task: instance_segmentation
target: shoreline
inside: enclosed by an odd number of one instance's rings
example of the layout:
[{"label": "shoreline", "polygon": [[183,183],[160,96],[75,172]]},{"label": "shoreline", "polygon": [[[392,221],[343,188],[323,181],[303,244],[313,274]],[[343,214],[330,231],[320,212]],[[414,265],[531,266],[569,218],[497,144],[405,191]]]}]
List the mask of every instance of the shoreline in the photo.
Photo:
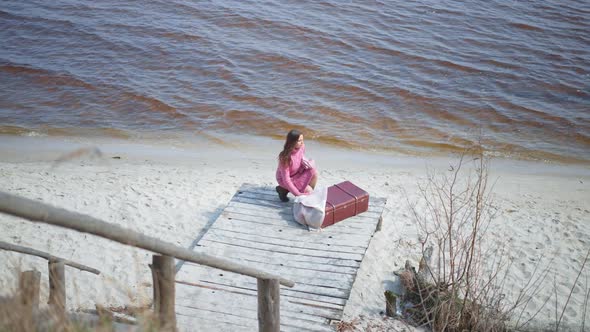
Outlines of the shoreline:
[{"label": "shoreline", "polygon": [[[236,144],[229,146],[212,143],[204,139],[179,148],[163,140],[156,145],[134,142],[88,138],[69,140],[19,137],[13,140],[0,140],[0,188],[5,191],[99,218],[187,248],[214,222],[241,184],[247,182],[273,186],[276,158],[283,141],[244,137],[232,139]],[[490,178],[493,182],[494,203],[500,214],[490,232],[491,242],[513,246],[510,255],[515,267],[506,282],[517,286],[533,274],[536,260],[542,257],[555,261],[551,269],[557,279],[558,294],[567,295],[590,241],[590,167],[509,160],[491,159]],[[428,170],[445,173],[458,157],[416,157],[334,149],[306,139],[308,156],[316,160],[320,174],[319,185],[329,185],[344,180],[351,180],[374,196],[387,198],[382,231],[375,234],[359,270],[345,312],[345,321],[361,316],[378,318],[384,309],[383,290],[399,290],[399,281],[393,273],[409,260],[415,265],[419,259],[416,228],[407,204],[418,196],[418,185],[427,180]],[[148,252],[75,232],[0,215],[0,240],[37,249],[99,269],[104,272],[98,277],[68,270],[67,287],[69,309],[93,308],[95,303],[110,305],[142,304],[151,299],[151,276],[147,267],[152,257]],[[0,261],[9,262],[9,268],[0,271],[0,285],[14,287],[14,269],[37,268],[46,281],[46,261],[0,251]],[[583,303],[579,286],[564,317],[567,324],[577,325]],[[543,302],[541,298],[532,300],[527,312],[532,312]],[[552,279],[541,295],[551,295]],[[47,286],[42,282],[41,297],[47,296]],[[507,298],[514,296],[516,290],[506,290]],[[95,154],[93,148],[99,148],[102,156]],[[566,300],[560,296],[558,302],[561,306]],[[590,276],[587,266],[582,276]]]},{"label": "shoreline", "polygon": [[[149,140],[126,140],[103,137],[42,137],[0,136],[0,162],[18,163],[25,162],[54,162],[73,154],[69,160],[102,159],[108,160],[114,157],[124,157],[126,162],[135,163],[149,162],[159,164],[178,164],[185,165],[198,164],[206,159],[217,161],[247,159],[265,160],[274,163],[274,157],[282,149],[283,140],[251,136],[228,135],[236,143],[228,144],[213,141],[203,138],[189,142],[181,142],[175,139]],[[329,166],[341,165],[345,161],[352,167],[359,165],[366,167],[407,167],[425,165],[432,165],[443,168],[459,159],[460,154],[445,154],[428,156],[410,155],[392,152],[363,151],[326,145],[310,140],[306,140],[308,154],[314,159]],[[590,165],[574,163],[563,163],[552,161],[539,161],[504,158],[489,156],[495,170],[502,172],[513,172],[525,174],[560,174],[566,176],[590,176]],[[98,149],[99,153],[92,153],[91,149]],[[77,150],[85,150],[75,156]],[[324,158],[319,156],[329,156]]]}]

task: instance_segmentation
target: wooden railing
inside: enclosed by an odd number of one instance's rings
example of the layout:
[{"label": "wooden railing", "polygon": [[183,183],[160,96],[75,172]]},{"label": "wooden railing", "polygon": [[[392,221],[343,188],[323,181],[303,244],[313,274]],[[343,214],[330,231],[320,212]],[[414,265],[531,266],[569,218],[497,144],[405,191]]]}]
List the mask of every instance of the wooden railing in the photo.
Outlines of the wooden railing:
[{"label": "wooden railing", "polygon": [[[100,274],[99,270],[74,262],[48,254],[48,253],[37,250],[0,241],[0,249],[40,257],[48,260],[48,266],[49,286],[50,290],[48,303],[57,317],[61,320],[65,319],[66,296],[65,285],[65,271],[64,266],[67,265],[85,271],[96,274]],[[37,306],[39,301],[40,273],[36,271],[24,271],[19,277],[19,302],[26,309],[32,312]]]},{"label": "wooden railing", "polygon": [[176,330],[176,316],[174,310],[175,297],[174,262],[173,258],[179,259],[257,278],[258,296],[258,309],[259,331],[280,331],[280,325],[280,284],[291,288],[295,282],[276,275],[240,264],[218,257],[189,250],[120,226],[102,221],[93,217],[59,208],[33,200],[6,193],[0,192],[0,212],[29,220],[35,222],[41,222],[99,236],[117,242],[161,254],[163,256],[154,256],[151,267],[154,279],[154,306],[163,328]]}]

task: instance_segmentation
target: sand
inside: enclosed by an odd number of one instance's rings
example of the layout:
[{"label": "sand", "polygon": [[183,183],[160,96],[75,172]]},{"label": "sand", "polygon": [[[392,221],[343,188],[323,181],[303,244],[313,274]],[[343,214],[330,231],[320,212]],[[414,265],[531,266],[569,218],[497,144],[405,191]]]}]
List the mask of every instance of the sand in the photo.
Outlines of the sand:
[{"label": "sand", "polygon": [[[204,141],[187,144],[171,144],[165,141],[143,143],[97,139],[62,139],[1,137],[0,142],[0,190],[79,212],[147,234],[189,249],[214,221],[243,182],[274,186],[275,158],[283,142],[257,139],[241,139],[238,144],[222,145]],[[540,284],[538,294],[528,303],[521,320],[526,320],[547,302],[534,319],[531,326],[547,326],[555,322],[556,302],[559,316],[569,294],[573,290],[562,320],[565,325],[579,330],[584,317],[590,317],[590,310],[584,303],[590,282],[590,263],[582,272],[576,285],[574,284],[590,245],[590,168],[586,165],[551,165],[546,163],[495,159],[491,163],[490,180],[494,181],[493,200],[497,215],[487,233],[488,245],[506,245],[512,262],[503,290],[507,302],[513,301],[527,281],[539,274],[538,261],[550,272]],[[368,190],[372,196],[388,198],[382,230],[374,236],[357,276],[350,299],[345,309],[345,321],[356,321],[357,330],[404,330],[404,322],[383,318],[385,288],[400,292],[400,284],[393,272],[402,268],[406,260],[416,265],[420,257],[417,228],[407,204],[418,198],[418,184],[425,183],[430,169],[444,173],[457,160],[457,156],[427,157],[400,156],[329,148],[307,141],[308,155],[316,160],[320,171],[320,185],[328,185],[347,179]],[[71,310],[94,308],[95,302],[106,306],[141,305],[151,301],[150,253],[86,234],[0,215],[0,240],[45,251],[102,270],[100,277],[67,267],[67,307]],[[45,302],[48,294],[46,260],[0,250],[0,295],[5,295],[16,288],[16,271],[34,268],[42,273],[41,303]]]}]

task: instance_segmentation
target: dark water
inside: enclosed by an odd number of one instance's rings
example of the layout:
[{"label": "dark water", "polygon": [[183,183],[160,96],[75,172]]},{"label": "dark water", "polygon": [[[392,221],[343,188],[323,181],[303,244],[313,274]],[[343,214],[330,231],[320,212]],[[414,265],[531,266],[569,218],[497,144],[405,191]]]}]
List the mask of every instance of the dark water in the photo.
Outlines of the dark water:
[{"label": "dark water", "polygon": [[292,127],[304,128],[307,138],[351,148],[400,151],[410,153],[433,153],[457,151],[480,140],[492,154],[515,158],[590,163],[590,2],[569,0],[531,1],[354,1],[133,1],[59,1],[0,1],[0,135],[74,135],[87,133],[119,137],[138,137],[145,133],[202,135],[221,138],[228,132],[281,138]]}]

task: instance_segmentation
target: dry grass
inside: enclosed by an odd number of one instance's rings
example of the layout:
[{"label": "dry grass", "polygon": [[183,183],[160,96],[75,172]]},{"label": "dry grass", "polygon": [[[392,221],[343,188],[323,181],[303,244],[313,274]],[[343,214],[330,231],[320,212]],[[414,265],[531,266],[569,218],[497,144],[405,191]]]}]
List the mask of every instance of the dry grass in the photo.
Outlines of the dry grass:
[{"label": "dry grass", "polygon": [[[446,173],[440,174],[431,173],[425,185],[419,186],[419,198],[417,202],[409,202],[413,218],[419,229],[422,254],[418,272],[408,261],[404,270],[397,273],[405,291],[401,304],[405,318],[418,326],[425,326],[435,331],[481,331],[485,332],[526,330],[528,325],[542,309],[526,320],[522,319],[524,311],[530,301],[540,293],[542,282],[549,276],[549,266],[541,266],[539,259],[532,277],[525,284],[515,302],[507,305],[503,290],[511,264],[505,247],[486,247],[486,233],[497,213],[492,198],[492,187],[488,181],[488,161],[479,150],[473,155],[463,154],[456,165],[450,167]],[[557,294],[554,294],[556,302],[554,330],[558,331],[563,328],[562,321],[573,291],[588,261],[589,250],[563,306],[557,308]],[[585,290],[587,307],[589,291],[587,279]],[[580,331],[584,331],[585,316]],[[548,297],[542,307],[550,301]]]}]

